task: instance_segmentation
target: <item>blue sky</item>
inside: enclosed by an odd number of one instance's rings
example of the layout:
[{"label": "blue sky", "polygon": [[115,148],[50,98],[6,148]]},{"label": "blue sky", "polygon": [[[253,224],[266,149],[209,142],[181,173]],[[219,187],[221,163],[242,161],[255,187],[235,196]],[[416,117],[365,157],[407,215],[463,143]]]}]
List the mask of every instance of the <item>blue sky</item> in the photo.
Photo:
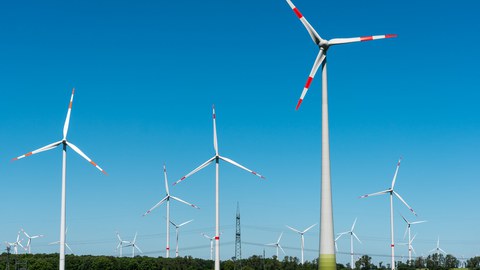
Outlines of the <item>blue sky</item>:
[{"label": "blue sky", "polygon": [[[321,79],[316,77],[299,112],[295,106],[318,50],[285,1],[249,1],[173,1],[169,3],[117,1],[82,1],[10,2],[1,4],[0,13],[1,96],[0,173],[3,189],[1,241],[13,241],[22,226],[29,233],[47,235],[33,244],[33,252],[55,252],[59,248],[46,245],[59,239],[61,150],[57,149],[12,163],[9,159],[60,139],[71,89],[77,88],[68,138],[107,171],[110,176],[104,176],[70,150],[68,157],[67,184],[67,241],[77,254],[114,254],[116,230],[127,240],[139,231],[138,245],[150,256],[162,256],[165,244],[165,208],[160,208],[147,217],[140,216],[164,196],[162,165],[166,161],[170,184],[215,154],[212,142],[211,105],[216,105],[220,153],[266,176],[265,182],[225,163],[220,168],[222,245],[221,257],[226,260],[234,255],[234,232],[236,201],[241,202],[243,257],[263,253],[261,244],[274,242],[283,230],[284,236],[281,243],[289,255],[299,257],[299,237],[284,226],[302,229],[319,222]],[[357,216],[357,234],[364,243],[355,250],[369,254],[389,254],[389,209],[387,196],[358,200],[359,195],[382,190],[389,187],[399,155],[404,157],[397,181],[397,190],[427,223],[412,229],[418,236],[413,244],[418,254],[425,254],[435,246],[438,236],[444,250],[458,256],[479,254],[480,245],[477,191],[480,185],[477,169],[480,130],[478,48],[479,21],[477,1],[463,1],[459,3],[406,1],[399,3],[376,1],[321,2],[296,0],[295,4],[322,37],[327,38],[397,33],[399,38],[334,47],[328,51],[332,174],[335,232],[346,231]],[[209,258],[209,243],[199,233],[214,234],[214,169],[213,165],[170,190],[172,194],[200,206],[201,211],[172,203],[172,221],[195,220],[181,231],[181,255]],[[319,226],[306,234],[306,259],[317,257]],[[405,228],[399,213],[416,220],[395,200],[396,238],[400,242]],[[339,243],[340,251],[348,251],[348,240]],[[272,256],[276,250],[266,247],[266,256]],[[347,255],[339,255],[339,262],[349,262]],[[405,256],[407,251],[399,247],[396,254]],[[375,261],[389,261],[384,257],[374,256]]]}]

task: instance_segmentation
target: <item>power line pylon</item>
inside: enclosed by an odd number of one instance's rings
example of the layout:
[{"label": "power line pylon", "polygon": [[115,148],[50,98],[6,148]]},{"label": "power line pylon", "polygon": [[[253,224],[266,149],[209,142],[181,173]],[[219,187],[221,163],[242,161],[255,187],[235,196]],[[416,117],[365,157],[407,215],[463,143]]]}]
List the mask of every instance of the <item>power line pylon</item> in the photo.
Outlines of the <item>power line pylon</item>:
[{"label": "power line pylon", "polygon": [[242,269],[241,264],[241,231],[240,218],[240,214],[239,203],[237,202],[236,222],[236,226],[235,243],[235,250],[234,265],[234,269],[236,270],[240,270]]}]

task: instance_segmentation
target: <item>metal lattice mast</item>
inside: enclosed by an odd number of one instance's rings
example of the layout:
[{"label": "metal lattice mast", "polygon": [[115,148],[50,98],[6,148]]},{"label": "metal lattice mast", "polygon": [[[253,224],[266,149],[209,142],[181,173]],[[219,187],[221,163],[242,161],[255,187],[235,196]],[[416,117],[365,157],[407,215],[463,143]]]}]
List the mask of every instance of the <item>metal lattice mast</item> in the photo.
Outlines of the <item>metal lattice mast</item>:
[{"label": "metal lattice mast", "polygon": [[236,226],[235,243],[235,258],[234,256],[235,268],[233,269],[240,270],[241,268],[241,233],[240,216],[239,203],[237,202],[236,222]]}]

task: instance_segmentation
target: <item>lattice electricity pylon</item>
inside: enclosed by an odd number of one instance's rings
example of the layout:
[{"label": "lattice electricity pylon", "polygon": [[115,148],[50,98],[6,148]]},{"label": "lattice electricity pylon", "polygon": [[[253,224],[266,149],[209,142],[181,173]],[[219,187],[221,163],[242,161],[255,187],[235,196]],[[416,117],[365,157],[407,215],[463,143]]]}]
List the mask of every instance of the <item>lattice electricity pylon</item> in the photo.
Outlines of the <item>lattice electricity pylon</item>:
[{"label": "lattice electricity pylon", "polygon": [[236,222],[236,226],[235,243],[235,250],[234,265],[234,269],[238,270],[242,270],[241,263],[241,235],[240,216],[239,203],[237,202]]}]

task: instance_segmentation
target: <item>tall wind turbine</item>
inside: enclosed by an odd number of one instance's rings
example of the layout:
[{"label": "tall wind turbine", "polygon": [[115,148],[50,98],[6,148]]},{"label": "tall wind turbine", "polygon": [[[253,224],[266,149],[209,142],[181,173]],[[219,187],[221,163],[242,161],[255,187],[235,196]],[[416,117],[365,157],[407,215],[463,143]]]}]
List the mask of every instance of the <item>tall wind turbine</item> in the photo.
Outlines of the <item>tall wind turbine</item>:
[{"label": "tall wind turbine", "polygon": [[215,191],[215,255],[215,270],[220,270],[220,246],[219,241],[220,237],[219,226],[219,163],[220,159],[226,162],[238,167],[251,173],[261,178],[265,178],[263,176],[251,170],[228,158],[219,155],[217,139],[216,125],[216,121],[215,106],[212,107],[213,113],[213,140],[215,155],[189,173],[184,176],[173,184],[175,185],[184,180],[188,177],[192,175],[206,167],[210,164],[215,161],[216,170]]},{"label": "tall wind turbine", "polygon": [[169,244],[170,242],[170,199],[172,199],[178,201],[195,208],[199,209],[200,208],[195,205],[187,202],[177,197],[170,195],[168,184],[168,181],[166,167],[164,164],[164,177],[166,193],[166,196],[150,209],[142,215],[145,216],[165,202],[166,202],[167,213],[166,222],[166,258],[169,258],[170,248]]},{"label": "tall wind turbine", "polygon": [[410,222],[402,215],[403,220],[406,222],[407,226],[404,236],[404,239],[406,235],[408,232],[408,247],[409,257],[409,261],[413,260],[412,259],[411,255],[413,248],[411,245],[411,242],[413,242],[413,239],[411,239],[411,225],[423,223],[428,221],[421,220],[423,221],[420,221]]},{"label": "tall wind turbine", "polygon": [[415,215],[417,215],[415,212],[398,193],[394,191],[394,187],[395,185],[396,179],[401,162],[401,158],[400,158],[397,164],[397,165],[393,179],[390,188],[386,190],[374,193],[361,196],[360,197],[360,198],[364,198],[372,196],[387,194],[391,195],[390,196],[390,218],[391,240],[391,266],[392,270],[396,269],[395,268],[394,251],[394,229],[393,206],[393,194]]},{"label": "tall wind turbine", "polygon": [[179,238],[179,228],[193,221],[194,220],[190,220],[188,221],[187,221],[178,225],[171,221],[169,222],[175,227],[176,237],[176,256],[174,257],[178,257],[179,255],[179,244],[178,246]]},{"label": "tall wind turbine", "polygon": [[16,160],[56,148],[57,146],[62,145],[63,151],[62,173],[61,206],[60,231],[60,249],[59,270],[65,270],[65,237],[66,215],[66,151],[68,146],[94,166],[103,173],[106,174],[104,170],[93,161],[76,146],[72,143],[67,140],[67,136],[74,95],[75,89],[73,89],[72,92],[70,102],[68,107],[66,119],[64,124],[63,133],[63,139],[57,142],[55,142],[23,155],[15,158],[12,160]]},{"label": "tall wind turbine", "polygon": [[304,98],[319,67],[322,66],[322,151],[321,206],[320,215],[321,219],[320,230],[320,244],[319,269],[326,270],[332,270],[336,269],[336,260],[334,246],[333,216],[331,188],[330,165],[329,125],[328,108],[327,63],[326,54],[331,45],[336,45],[380,39],[397,37],[393,34],[347,38],[336,38],[329,40],[323,39],[310,24],[290,0],[286,0],[289,5],[300,20],[307,30],[313,41],[319,47],[319,51],[296,107],[297,111],[300,106]]},{"label": "tall wind turbine", "polygon": [[350,251],[351,259],[351,263],[350,265],[352,270],[354,267],[354,257],[353,242],[353,238],[356,238],[359,243],[361,243],[360,239],[357,236],[354,232],[354,229],[356,224],[357,218],[356,218],[350,230],[340,233],[339,234],[337,238],[334,240],[338,240],[342,235],[350,234],[350,242],[351,246]]},{"label": "tall wind turbine", "polygon": [[303,231],[300,231],[287,225],[286,226],[286,227],[295,232],[299,233],[301,237],[301,264],[305,263],[304,262],[304,234],[309,230],[318,224],[314,224],[312,225]]},{"label": "tall wind turbine", "polygon": [[31,236],[22,228],[21,230],[28,239],[27,244],[27,246],[25,248],[29,251],[27,252],[31,254],[31,243],[32,239],[40,238],[44,236],[45,235],[37,235]]},{"label": "tall wind turbine", "polygon": [[285,251],[283,249],[280,244],[280,241],[282,237],[283,233],[284,232],[282,232],[275,243],[270,243],[265,245],[269,246],[273,246],[276,247],[276,256],[278,261],[279,252],[279,248],[283,253],[285,255],[286,255]]},{"label": "tall wind turbine", "polygon": [[216,237],[211,237],[203,233],[201,235],[210,240],[210,260],[213,260],[213,242],[215,238]]},{"label": "tall wind turbine", "polygon": [[136,231],[136,233],[133,240],[129,242],[129,244],[124,247],[130,247],[131,245],[132,249],[132,258],[136,257],[135,256],[135,249],[136,249],[141,253],[143,253],[136,243],[137,233]]},{"label": "tall wind turbine", "polygon": [[433,249],[428,252],[431,253],[433,252],[437,254],[441,254],[442,253],[446,255],[447,254],[441,247],[440,249],[439,240],[439,236],[437,239],[437,244],[436,248]]}]

